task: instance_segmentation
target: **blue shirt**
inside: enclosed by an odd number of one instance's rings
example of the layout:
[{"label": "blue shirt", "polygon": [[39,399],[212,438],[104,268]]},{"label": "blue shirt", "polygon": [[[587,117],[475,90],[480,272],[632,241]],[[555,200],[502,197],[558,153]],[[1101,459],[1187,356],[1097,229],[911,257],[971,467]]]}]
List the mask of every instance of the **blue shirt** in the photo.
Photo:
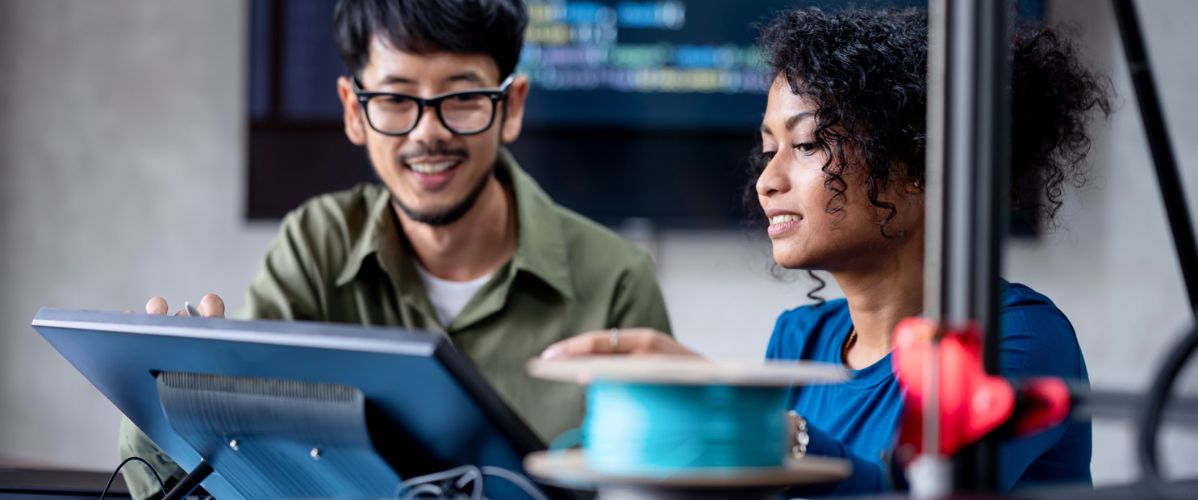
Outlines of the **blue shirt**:
[{"label": "blue shirt", "polygon": [[[811,439],[807,453],[849,459],[854,467],[852,476],[838,483],[800,490],[797,494],[855,494],[891,490],[888,455],[896,442],[904,396],[892,369],[890,354],[872,365],[852,372],[851,380],[843,384],[801,387],[792,391],[793,408],[808,420]],[[1011,379],[1027,376],[1055,376],[1070,381],[1088,382],[1088,375],[1074,329],[1062,312],[1046,297],[1023,285],[1006,283],[1001,301],[1000,324],[1000,373]],[[1000,448],[999,485],[1004,491],[1037,483],[1090,482],[1091,422],[1069,420],[1047,431],[1006,442]],[[853,325],[846,300],[839,299],[786,311],[778,319],[765,356],[770,359],[805,360],[842,364],[842,347]]]}]

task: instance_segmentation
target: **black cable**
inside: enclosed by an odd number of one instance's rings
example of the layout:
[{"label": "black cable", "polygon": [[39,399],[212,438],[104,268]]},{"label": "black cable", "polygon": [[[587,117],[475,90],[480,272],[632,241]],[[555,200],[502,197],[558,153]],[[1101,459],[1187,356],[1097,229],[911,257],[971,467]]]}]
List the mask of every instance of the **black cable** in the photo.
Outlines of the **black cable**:
[{"label": "black cable", "polygon": [[201,459],[198,465],[175,485],[173,489],[169,492],[164,491],[164,495],[163,500],[181,500],[188,497],[192,492],[198,488],[201,483],[215,471],[212,467],[206,460]]},{"label": "black cable", "polygon": [[151,472],[159,484],[161,491],[166,492],[165,486],[161,478],[158,473],[148,461],[139,457],[134,456],[124,459],[113,472],[101,494],[100,499],[103,500],[106,496],[115,478],[122,468],[128,463],[132,461],[138,461],[145,465]]},{"label": "black cable", "polygon": [[532,500],[547,500],[546,496],[528,479],[517,473],[500,467],[465,465],[439,472],[407,479],[398,484],[393,495],[405,500],[423,498],[450,498],[462,500],[486,500],[484,493],[484,477],[489,476],[503,479],[515,485]]},{"label": "black cable", "polygon": [[1155,482],[1163,479],[1158,462],[1157,437],[1166,402],[1170,396],[1174,382],[1189,358],[1198,348],[1198,326],[1196,326],[1170,351],[1154,380],[1149,390],[1144,410],[1141,414],[1138,438],[1138,451],[1144,480]]}]

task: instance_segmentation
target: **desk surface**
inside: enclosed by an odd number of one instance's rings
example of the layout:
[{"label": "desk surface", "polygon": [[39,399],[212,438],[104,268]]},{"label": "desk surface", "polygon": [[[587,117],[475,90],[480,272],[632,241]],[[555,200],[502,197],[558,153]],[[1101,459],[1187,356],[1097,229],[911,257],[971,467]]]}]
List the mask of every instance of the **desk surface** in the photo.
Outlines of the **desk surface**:
[{"label": "desk surface", "polygon": [[[7,500],[25,499],[26,498],[44,500],[58,498],[75,498],[86,497],[97,498],[103,490],[112,472],[56,469],[41,469],[0,466],[0,498]],[[122,478],[118,475],[115,479],[109,492],[109,498],[128,498],[128,490]]]}]

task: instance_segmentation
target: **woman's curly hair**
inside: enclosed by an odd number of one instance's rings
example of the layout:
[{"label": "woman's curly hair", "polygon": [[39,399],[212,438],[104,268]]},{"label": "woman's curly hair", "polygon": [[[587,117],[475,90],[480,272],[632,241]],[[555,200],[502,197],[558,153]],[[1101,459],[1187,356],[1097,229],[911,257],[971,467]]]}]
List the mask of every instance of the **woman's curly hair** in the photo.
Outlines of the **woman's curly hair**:
[{"label": "woman's curly hair", "polygon": [[[887,237],[886,224],[897,214],[896,206],[877,197],[892,180],[923,183],[925,172],[927,79],[927,13],[921,9],[881,10],[846,9],[828,13],[811,7],[782,14],[762,30],[759,43],[765,60],[775,75],[785,76],[791,91],[810,100],[817,107],[815,141],[828,158],[823,167],[826,187],[833,193],[826,210],[830,213],[842,212],[846,204],[846,155],[865,168],[868,203],[883,210],[880,231]],[[1067,178],[1082,182],[1082,164],[1091,144],[1086,128],[1094,109],[1110,114],[1109,81],[1094,75],[1079,62],[1072,42],[1043,25],[1027,25],[1015,30],[1012,66],[1012,206],[1033,220],[1051,220],[1062,203],[1062,184]],[[758,150],[750,159],[750,182],[746,190],[746,203],[756,206],[755,182],[768,161]]]}]

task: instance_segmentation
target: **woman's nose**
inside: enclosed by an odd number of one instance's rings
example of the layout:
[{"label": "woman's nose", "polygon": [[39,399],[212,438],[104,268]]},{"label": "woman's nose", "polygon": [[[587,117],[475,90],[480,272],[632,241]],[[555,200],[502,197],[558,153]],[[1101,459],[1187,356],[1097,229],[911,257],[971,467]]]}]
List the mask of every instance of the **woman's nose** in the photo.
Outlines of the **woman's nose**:
[{"label": "woman's nose", "polygon": [[767,197],[786,191],[789,187],[784,170],[781,166],[781,151],[773,157],[769,159],[767,164],[760,174],[755,185],[758,196]]}]

